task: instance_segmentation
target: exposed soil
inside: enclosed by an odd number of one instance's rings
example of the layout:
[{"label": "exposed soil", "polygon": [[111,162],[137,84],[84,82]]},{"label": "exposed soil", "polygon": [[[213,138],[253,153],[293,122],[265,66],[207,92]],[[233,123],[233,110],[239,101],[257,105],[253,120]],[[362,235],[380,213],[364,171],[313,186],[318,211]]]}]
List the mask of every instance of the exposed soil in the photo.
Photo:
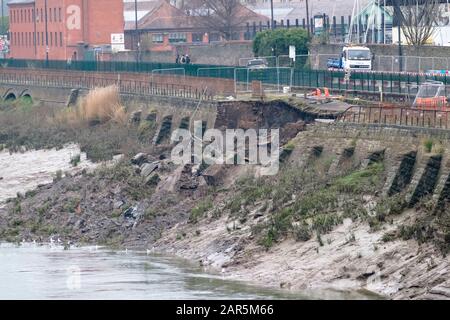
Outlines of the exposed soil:
[{"label": "exposed soil", "polygon": [[[404,201],[410,181],[394,179],[395,195],[386,198],[382,193],[388,175],[392,170],[392,159],[385,152],[385,143],[361,139],[349,142],[345,139],[323,139],[307,130],[285,145],[282,155],[283,162],[280,173],[274,177],[258,177],[259,167],[243,166],[176,166],[163,155],[170,146],[164,146],[164,136],[158,150],[153,147],[132,159],[128,157],[114,166],[102,166],[93,172],[83,171],[57,179],[17,198],[11,199],[0,210],[0,240],[15,242],[29,241],[46,242],[57,239],[64,245],[98,244],[116,247],[141,248],[199,261],[201,265],[216,269],[231,278],[288,290],[326,288],[341,290],[367,290],[386,298],[399,299],[450,299],[450,274],[449,265],[450,221],[445,196],[439,210],[430,206],[429,193],[437,183],[441,163],[424,167],[416,185],[413,203]],[[291,112],[285,127],[285,136],[290,138],[307,127]],[[147,138],[153,136],[153,126],[147,126],[142,133],[137,126],[132,130],[133,148],[139,147],[141,133]],[[236,119],[236,126],[256,121],[262,126],[273,120],[256,112],[253,117]],[[127,135],[129,126],[124,126],[124,131],[116,135],[117,140]],[[116,151],[126,146],[126,141],[114,144]],[[393,146],[393,152],[405,154]],[[15,146],[15,135],[9,142]],[[399,164],[399,170],[405,170],[405,165]]]}]

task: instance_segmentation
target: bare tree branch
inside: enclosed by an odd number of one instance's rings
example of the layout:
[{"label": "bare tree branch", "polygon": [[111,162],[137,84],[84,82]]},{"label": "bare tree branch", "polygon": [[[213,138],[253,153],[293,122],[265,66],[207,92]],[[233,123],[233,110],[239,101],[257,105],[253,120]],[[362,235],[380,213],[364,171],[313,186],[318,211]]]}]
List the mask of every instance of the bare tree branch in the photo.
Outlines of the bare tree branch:
[{"label": "bare tree branch", "polygon": [[232,39],[233,33],[243,28],[250,19],[256,15],[253,11],[242,5],[239,0],[185,0],[185,10],[191,15],[195,17],[196,24],[209,30],[220,33],[224,38],[228,40]]},{"label": "bare tree branch", "polygon": [[394,19],[401,28],[406,39],[411,45],[420,46],[426,44],[435,31],[439,18],[441,15],[441,8],[439,0],[393,0],[393,9]]}]

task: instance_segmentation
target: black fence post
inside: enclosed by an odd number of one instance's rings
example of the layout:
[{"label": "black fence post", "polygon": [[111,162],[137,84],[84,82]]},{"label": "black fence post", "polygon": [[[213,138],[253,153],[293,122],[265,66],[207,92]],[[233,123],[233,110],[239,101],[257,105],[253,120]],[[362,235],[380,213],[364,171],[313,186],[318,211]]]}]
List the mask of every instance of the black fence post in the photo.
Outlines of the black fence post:
[{"label": "black fence post", "polygon": [[295,20],[296,28],[300,27],[299,26],[299,19],[297,19]]},{"label": "black fence post", "polygon": [[291,20],[287,19],[286,24],[286,25],[289,30],[290,26],[290,21]]},{"label": "black fence post", "polygon": [[343,16],[341,16],[341,29],[342,41],[345,42],[345,17]]},{"label": "black fence post", "polygon": [[381,36],[380,43],[384,43],[385,41],[385,14],[383,13],[381,17]]},{"label": "black fence post", "polygon": [[[363,30],[364,30],[364,33],[367,33],[369,36],[370,32],[369,34],[368,29],[369,26],[368,25],[369,17],[366,13],[365,18],[365,22],[364,20],[365,26]],[[368,39],[367,39],[368,41],[370,40]],[[364,34],[363,35],[364,37]]]},{"label": "black fence post", "polygon": [[303,29],[306,29],[307,25],[306,24],[306,19],[304,18],[303,17],[302,22]]},{"label": "black fence post", "polygon": [[333,16],[333,31],[335,39],[336,42],[337,36],[337,25],[336,16]]}]

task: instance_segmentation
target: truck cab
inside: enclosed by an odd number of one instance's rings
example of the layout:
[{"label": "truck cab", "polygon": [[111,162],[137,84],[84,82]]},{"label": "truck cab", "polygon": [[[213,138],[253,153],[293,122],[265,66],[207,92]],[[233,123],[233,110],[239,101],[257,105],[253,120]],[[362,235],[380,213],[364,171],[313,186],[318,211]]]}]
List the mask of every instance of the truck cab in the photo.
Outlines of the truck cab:
[{"label": "truck cab", "polygon": [[372,70],[372,55],[370,49],[366,47],[360,46],[348,46],[343,48],[343,51],[341,57],[341,64],[342,62],[341,68],[345,70]]}]

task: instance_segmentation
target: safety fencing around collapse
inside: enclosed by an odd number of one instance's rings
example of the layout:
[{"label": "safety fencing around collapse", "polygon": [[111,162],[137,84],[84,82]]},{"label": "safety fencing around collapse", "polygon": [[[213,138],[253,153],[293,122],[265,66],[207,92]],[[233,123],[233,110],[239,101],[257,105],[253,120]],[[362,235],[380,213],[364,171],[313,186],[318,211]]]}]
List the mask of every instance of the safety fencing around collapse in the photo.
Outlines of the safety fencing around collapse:
[{"label": "safety fencing around collapse", "polygon": [[[21,70],[27,74],[37,71],[46,74],[41,80],[38,76],[35,81],[45,81],[51,83],[61,83],[58,77],[65,76],[64,82],[72,86],[73,82],[77,87],[85,85],[89,86],[92,81],[98,83],[112,81],[117,81],[117,75],[129,75],[130,82],[136,79],[136,90],[142,87],[155,87],[157,91],[178,93],[181,91],[193,96],[207,86],[211,96],[226,96],[242,92],[249,92],[253,81],[261,81],[266,91],[282,92],[285,87],[305,89],[326,87],[332,90],[343,92],[355,92],[363,94],[388,94],[400,96],[411,100],[416,94],[420,85],[428,80],[441,81],[445,87],[445,95],[449,94],[450,76],[446,74],[440,74],[405,72],[401,73],[369,71],[352,72],[348,74],[342,71],[322,70],[314,70],[292,66],[281,67],[273,66],[260,69],[211,65],[189,65],[152,63],[76,61],[69,63],[62,61],[16,60],[0,60],[0,73],[4,74],[8,70]],[[163,77],[172,78],[171,83],[161,82]]]}]

